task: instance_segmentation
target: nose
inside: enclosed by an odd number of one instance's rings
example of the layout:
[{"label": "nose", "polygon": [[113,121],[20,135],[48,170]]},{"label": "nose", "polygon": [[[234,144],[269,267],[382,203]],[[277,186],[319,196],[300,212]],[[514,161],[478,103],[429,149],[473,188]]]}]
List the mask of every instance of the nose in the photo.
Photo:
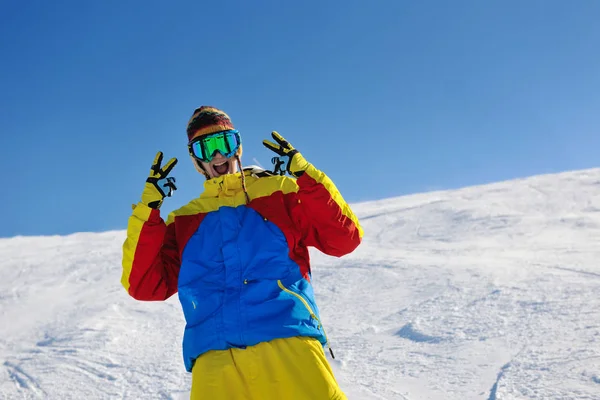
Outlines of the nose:
[{"label": "nose", "polygon": [[220,162],[226,160],[227,158],[221,154],[217,149],[214,154],[213,152],[213,157],[212,159]]}]

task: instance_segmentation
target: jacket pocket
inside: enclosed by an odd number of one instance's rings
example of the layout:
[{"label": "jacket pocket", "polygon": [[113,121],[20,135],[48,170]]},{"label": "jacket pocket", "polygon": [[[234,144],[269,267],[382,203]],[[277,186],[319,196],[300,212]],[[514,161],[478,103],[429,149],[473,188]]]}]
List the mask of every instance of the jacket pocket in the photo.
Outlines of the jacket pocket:
[{"label": "jacket pocket", "polygon": [[284,286],[280,279],[276,281],[280,289],[289,294],[297,298],[306,308],[309,312],[310,316],[318,323],[317,329],[323,332],[324,337],[326,342],[326,344],[333,359],[336,359],[330,345],[324,328],[319,318],[313,310],[313,309],[307,300],[301,295],[291,290]]},{"label": "jacket pocket", "polygon": [[315,319],[318,323],[319,324],[318,329],[321,329],[321,324],[319,319],[314,312],[312,307],[310,305],[306,299],[299,294],[285,287],[281,281],[282,280],[277,280],[278,286],[284,291],[300,300],[309,312],[311,317],[311,318]]}]

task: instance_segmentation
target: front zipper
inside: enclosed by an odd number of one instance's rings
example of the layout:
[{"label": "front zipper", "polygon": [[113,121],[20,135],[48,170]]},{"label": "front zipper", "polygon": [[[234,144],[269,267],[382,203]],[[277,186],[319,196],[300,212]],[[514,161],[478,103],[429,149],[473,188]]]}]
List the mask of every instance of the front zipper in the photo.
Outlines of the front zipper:
[{"label": "front zipper", "polygon": [[281,280],[277,281],[279,287],[284,291],[289,294],[299,299],[304,305],[310,314],[311,318],[315,319],[318,323],[318,329],[322,330],[326,340],[326,344],[333,359],[335,359],[334,354],[330,345],[324,328],[320,320],[314,312],[308,301],[299,294],[287,288],[282,284]]}]

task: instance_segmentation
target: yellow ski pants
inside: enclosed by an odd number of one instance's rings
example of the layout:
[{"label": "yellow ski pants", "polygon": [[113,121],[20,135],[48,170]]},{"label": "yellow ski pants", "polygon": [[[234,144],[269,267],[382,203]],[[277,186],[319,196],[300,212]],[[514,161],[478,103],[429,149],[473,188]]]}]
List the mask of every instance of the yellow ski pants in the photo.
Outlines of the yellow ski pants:
[{"label": "yellow ski pants", "polygon": [[301,337],[293,337],[265,342],[243,349],[232,349],[221,351],[210,351],[200,356],[196,361],[192,371],[192,379],[191,400],[348,400],[337,384],[321,345],[316,339]]}]

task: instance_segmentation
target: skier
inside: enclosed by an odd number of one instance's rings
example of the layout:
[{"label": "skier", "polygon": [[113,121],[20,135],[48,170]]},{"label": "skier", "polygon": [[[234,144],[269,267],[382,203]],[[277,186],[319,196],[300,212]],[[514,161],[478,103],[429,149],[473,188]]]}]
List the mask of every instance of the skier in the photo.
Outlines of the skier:
[{"label": "skier", "polygon": [[[323,349],[328,343],[313,293],[308,246],[312,246],[329,255],[339,257],[351,252],[360,244],[363,232],[356,217],[331,180],[311,164],[277,132],[271,132],[275,143],[266,140],[262,143],[276,154],[277,174],[254,167],[243,169],[241,164],[242,142],[228,115],[214,107],[204,106],[195,110],[187,125],[188,149],[196,169],[206,177],[203,194],[171,213],[165,224],[158,209],[176,188],[174,178],[169,175],[178,160],[174,158],[162,166],[162,152],[156,155],[139,203],[133,206],[123,250],[122,284],[130,295],[137,300],[162,301],[178,292],[186,322],[183,341],[183,356],[186,369],[192,373],[191,399],[223,399],[296,400],[347,399],[335,379]],[[295,178],[282,176],[286,172]]]}]

